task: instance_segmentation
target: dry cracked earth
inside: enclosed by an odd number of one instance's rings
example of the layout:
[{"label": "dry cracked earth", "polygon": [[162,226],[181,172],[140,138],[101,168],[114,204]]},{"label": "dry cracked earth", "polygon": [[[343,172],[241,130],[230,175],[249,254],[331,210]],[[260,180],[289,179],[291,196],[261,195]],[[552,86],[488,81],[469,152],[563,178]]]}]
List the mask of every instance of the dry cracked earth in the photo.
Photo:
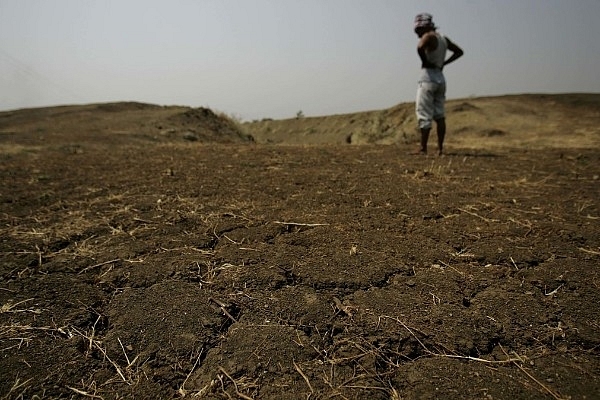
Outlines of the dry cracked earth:
[{"label": "dry cracked earth", "polygon": [[487,150],[452,149],[445,157],[411,157],[401,145],[317,146],[153,141],[146,137],[108,134],[53,139],[39,132],[4,134],[0,168],[0,394],[2,398],[103,399],[131,398],[276,399],[594,399],[600,392],[600,207],[600,154],[597,149]]}]

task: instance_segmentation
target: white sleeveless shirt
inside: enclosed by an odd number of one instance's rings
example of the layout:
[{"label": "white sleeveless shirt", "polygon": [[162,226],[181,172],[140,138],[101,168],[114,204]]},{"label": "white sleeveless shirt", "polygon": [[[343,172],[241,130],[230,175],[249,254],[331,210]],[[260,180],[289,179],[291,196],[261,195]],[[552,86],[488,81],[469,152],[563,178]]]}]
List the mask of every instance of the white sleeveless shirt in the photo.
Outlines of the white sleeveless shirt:
[{"label": "white sleeveless shirt", "polygon": [[438,44],[435,50],[426,52],[427,60],[438,68],[423,68],[421,74],[420,81],[439,83],[445,83],[445,79],[442,70],[446,56],[447,48],[447,43],[444,36],[436,32],[435,35],[436,35]]}]

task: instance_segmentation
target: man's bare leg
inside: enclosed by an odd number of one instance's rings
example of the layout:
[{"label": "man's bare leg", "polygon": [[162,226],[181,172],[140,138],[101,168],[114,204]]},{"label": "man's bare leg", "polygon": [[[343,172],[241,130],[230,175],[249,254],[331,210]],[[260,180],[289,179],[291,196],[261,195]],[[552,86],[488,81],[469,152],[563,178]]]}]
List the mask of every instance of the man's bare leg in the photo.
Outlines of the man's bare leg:
[{"label": "man's bare leg", "polygon": [[438,143],[438,154],[441,155],[443,154],[443,147],[446,131],[446,127],[445,118],[441,118],[441,119],[436,120],[437,129]]},{"label": "man's bare leg", "polygon": [[421,135],[421,143],[419,153],[424,154],[428,153],[427,152],[427,148],[430,131],[430,128],[422,128],[420,129]]}]

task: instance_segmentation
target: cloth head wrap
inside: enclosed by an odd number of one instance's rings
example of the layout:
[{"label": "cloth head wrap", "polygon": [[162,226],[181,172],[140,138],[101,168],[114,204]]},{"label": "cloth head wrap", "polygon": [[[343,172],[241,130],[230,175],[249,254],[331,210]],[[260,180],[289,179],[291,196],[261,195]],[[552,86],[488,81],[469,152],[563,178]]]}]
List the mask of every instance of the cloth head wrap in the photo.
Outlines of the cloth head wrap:
[{"label": "cloth head wrap", "polygon": [[421,13],[416,16],[414,22],[414,29],[421,28],[435,28],[435,26],[432,20],[432,15],[427,13]]}]

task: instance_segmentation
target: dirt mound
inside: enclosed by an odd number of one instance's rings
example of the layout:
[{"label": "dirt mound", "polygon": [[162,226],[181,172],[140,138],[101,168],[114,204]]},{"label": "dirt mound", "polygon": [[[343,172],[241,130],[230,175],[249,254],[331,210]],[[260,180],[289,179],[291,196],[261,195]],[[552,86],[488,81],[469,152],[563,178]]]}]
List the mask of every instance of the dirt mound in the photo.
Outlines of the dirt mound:
[{"label": "dirt mound", "polygon": [[[570,94],[550,95],[530,94],[449,100],[447,104],[447,144],[463,148],[481,149],[486,148],[549,148],[600,147],[600,94]],[[313,144],[387,144],[414,145],[419,139],[413,103],[402,103],[388,109],[330,116],[256,121],[244,124],[244,129],[260,143]]]},{"label": "dirt mound", "polygon": [[211,109],[201,107],[187,110],[169,117],[165,122],[166,129],[178,131],[184,131],[183,139],[194,141],[224,143],[231,143],[243,141],[252,141],[252,137],[243,133],[235,122],[224,116],[215,114]]},{"label": "dirt mound", "polygon": [[450,112],[459,112],[472,111],[476,111],[480,108],[466,101],[465,101],[458,104],[452,104],[452,105],[449,109]]},{"label": "dirt mound", "polygon": [[0,135],[19,134],[14,139],[19,142],[31,142],[41,138],[44,142],[59,141],[63,143],[69,140],[77,141],[79,146],[85,143],[126,144],[132,141],[175,142],[189,141],[227,143],[237,143],[252,142],[252,137],[242,131],[241,127],[236,122],[224,115],[218,115],[206,108],[195,108],[171,106],[167,107],[135,102],[120,102],[118,103],[94,104],[78,106],[66,106],[10,111],[0,113]]}]

